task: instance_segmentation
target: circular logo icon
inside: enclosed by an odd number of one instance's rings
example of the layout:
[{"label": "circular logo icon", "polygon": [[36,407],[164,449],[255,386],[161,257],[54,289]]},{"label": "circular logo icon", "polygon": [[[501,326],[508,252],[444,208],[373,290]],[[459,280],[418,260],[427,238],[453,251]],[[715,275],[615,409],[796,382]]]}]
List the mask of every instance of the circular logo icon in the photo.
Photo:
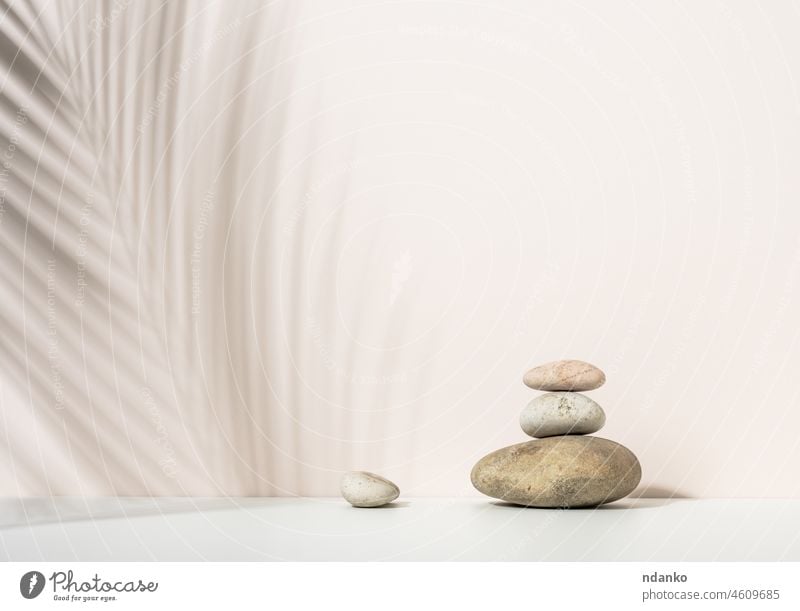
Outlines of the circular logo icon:
[{"label": "circular logo icon", "polygon": [[45,584],[45,577],[41,572],[35,571],[29,571],[23,575],[20,581],[20,592],[23,597],[27,599],[32,599],[37,597],[43,591]]}]

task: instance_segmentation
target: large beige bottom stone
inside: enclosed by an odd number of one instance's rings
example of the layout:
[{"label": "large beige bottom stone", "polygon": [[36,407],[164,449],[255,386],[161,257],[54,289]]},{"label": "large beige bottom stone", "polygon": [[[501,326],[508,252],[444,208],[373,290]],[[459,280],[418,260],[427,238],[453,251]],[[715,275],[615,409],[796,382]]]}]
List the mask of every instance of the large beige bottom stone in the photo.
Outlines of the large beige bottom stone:
[{"label": "large beige bottom stone", "polygon": [[626,496],[635,489],[641,478],[641,467],[635,455],[621,444],[599,437],[576,435],[568,435],[530,441],[499,449],[480,459],[472,469],[471,478],[473,485],[483,494],[520,505],[539,507],[588,507],[610,502]]}]

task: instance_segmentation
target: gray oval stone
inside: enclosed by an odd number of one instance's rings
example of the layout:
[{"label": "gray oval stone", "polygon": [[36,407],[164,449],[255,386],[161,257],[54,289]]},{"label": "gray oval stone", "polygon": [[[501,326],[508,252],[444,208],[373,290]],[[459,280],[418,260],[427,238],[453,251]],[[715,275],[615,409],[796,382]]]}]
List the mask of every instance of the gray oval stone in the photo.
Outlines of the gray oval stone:
[{"label": "gray oval stone", "polygon": [[530,370],[524,375],[523,380],[526,385],[537,390],[550,391],[586,391],[598,388],[605,383],[605,375],[602,370],[589,363],[578,360],[562,360],[548,363],[538,366]]},{"label": "gray oval stone", "polygon": [[587,396],[574,392],[553,392],[536,397],[523,409],[520,415],[520,425],[524,432],[532,437],[540,438],[558,435],[576,434],[590,434],[598,431],[604,426],[606,417],[604,411],[597,403]]},{"label": "gray oval stone", "polygon": [[400,489],[392,482],[376,474],[364,471],[351,471],[343,474],[340,484],[341,495],[354,507],[377,507],[387,504],[399,497]]},{"label": "gray oval stone", "polygon": [[476,489],[486,495],[520,505],[539,507],[589,507],[611,502],[626,496],[635,489],[641,478],[641,467],[635,455],[622,445],[602,438],[590,436],[560,436],[529,441],[499,449],[480,459],[472,469],[471,480]]}]

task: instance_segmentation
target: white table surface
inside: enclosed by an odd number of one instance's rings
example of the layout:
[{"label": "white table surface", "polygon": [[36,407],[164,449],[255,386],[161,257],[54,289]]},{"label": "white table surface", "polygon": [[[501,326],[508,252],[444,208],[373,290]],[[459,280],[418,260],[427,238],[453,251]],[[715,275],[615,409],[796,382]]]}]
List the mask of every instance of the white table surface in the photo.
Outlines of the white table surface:
[{"label": "white table surface", "polygon": [[547,510],[516,507],[480,497],[407,499],[379,509],[356,509],[337,498],[231,498],[223,499],[169,498],[127,498],[0,499],[0,559],[15,561],[203,561],[323,560],[340,561],[388,560],[397,561],[421,560],[674,561],[800,560],[800,499],[728,499],[706,500],[680,499],[626,499],[597,509],[577,510]]}]

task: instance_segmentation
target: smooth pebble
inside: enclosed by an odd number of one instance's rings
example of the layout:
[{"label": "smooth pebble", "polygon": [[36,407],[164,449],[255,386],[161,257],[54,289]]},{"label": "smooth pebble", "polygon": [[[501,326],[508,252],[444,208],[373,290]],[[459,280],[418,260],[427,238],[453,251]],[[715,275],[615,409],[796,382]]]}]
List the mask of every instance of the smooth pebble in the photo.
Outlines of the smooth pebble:
[{"label": "smooth pebble", "polygon": [[590,434],[598,431],[604,426],[606,418],[603,410],[597,403],[587,396],[574,392],[552,392],[534,398],[522,411],[520,415],[520,425],[524,432],[532,437],[540,438],[558,435],[567,435]]},{"label": "smooth pebble", "polygon": [[523,380],[526,385],[532,388],[545,391],[586,391],[595,389],[603,385],[606,379],[604,372],[592,364],[579,360],[561,360],[544,364],[531,369],[524,375]]},{"label": "smooth pebble", "polygon": [[351,471],[343,474],[340,485],[341,494],[353,507],[378,507],[386,504],[398,498],[400,491],[397,485],[387,479],[376,474],[364,471]]},{"label": "smooth pebble", "polygon": [[635,489],[641,478],[641,468],[638,460],[632,452],[618,443],[598,437],[569,435],[534,440],[499,449],[480,459],[472,469],[471,480],[476,489],[488,496],[524,506],[543,507],[589,507],[611,502],[626,496]]}]

